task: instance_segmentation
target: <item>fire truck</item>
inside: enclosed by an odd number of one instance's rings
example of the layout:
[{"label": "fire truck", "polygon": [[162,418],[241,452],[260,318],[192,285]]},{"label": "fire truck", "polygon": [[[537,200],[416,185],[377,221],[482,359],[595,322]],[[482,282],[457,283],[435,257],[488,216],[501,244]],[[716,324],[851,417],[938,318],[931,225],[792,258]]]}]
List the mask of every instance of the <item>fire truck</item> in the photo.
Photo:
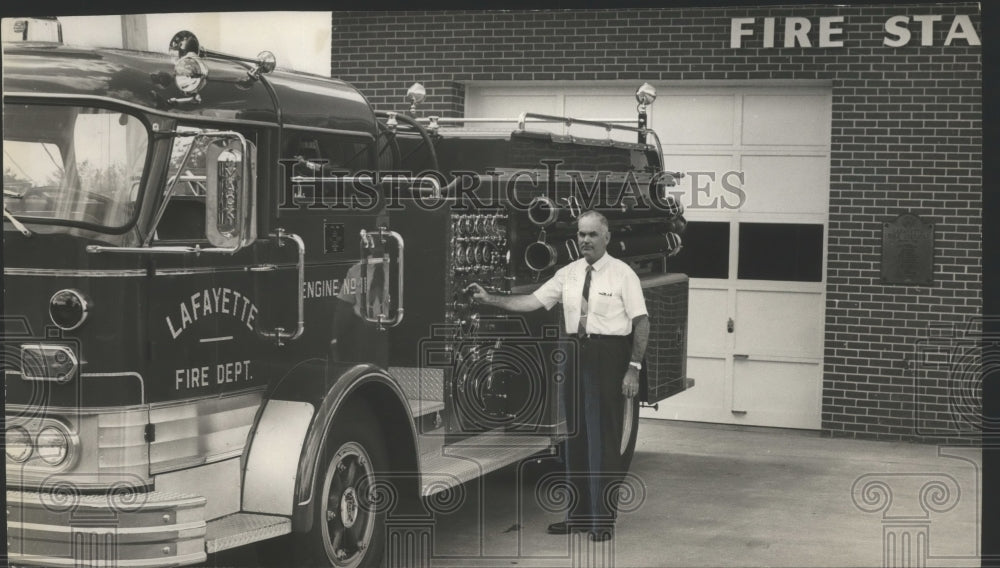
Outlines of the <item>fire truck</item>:
[{"label": "fire truck", "polygon": [[425,94],[420,84],[410,88],[410,109],[378,111],[352,86],[334,79],[277,69],[273,54],[240,58],[206,49],[187,31],[175,35],[168,54],[76,47],[32,39],[37,21],[14,21],[16,41],[3,46],[5,431],[8,561],[15,565],[170,566],[202,563],[210,553],[280,537],[313,565],[370,566],[395,553],[393,515],[404,507],[427,513],[427,502],[491,471],[538,456],[559,456],[560,442],[575,431],[571,412],[562,403],[578,344],[561,329],[556,310],[517,317],[472,305],[464,289],[474,281],[497,293],[527,294],[576,257],[575,217],[589,207],[605,212],[613,236],[608,252],[629,262],[641,277],[651,320],[651,335],[638,398],[627,399],[621,452],[628,462],[634,452],[640,404],[653,404],[694,384],[685,375],[687,276],[667,271],[668,258],[679,249],[684,220],[656,135],[645,122],[656,91],[646,84],[636,93],[639,114],[632,124],[524,114],[514,119],[452,119],[417,115]]}]

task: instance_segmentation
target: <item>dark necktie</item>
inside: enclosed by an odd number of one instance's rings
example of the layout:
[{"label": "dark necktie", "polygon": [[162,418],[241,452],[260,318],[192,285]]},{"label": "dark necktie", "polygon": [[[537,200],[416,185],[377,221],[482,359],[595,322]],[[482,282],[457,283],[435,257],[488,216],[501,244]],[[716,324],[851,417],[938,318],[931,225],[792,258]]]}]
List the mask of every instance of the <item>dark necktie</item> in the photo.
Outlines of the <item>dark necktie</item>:
[{"label": "dark necktie", "polygon": [[580,319],[578,329],[578,334],[582,336],[586,334],[586,329],[587,317],[589,309],[589,298],[591,279],[592,273],[594,269],[592,265],[588,265],[586,269],[586,274],[582,294]]}]

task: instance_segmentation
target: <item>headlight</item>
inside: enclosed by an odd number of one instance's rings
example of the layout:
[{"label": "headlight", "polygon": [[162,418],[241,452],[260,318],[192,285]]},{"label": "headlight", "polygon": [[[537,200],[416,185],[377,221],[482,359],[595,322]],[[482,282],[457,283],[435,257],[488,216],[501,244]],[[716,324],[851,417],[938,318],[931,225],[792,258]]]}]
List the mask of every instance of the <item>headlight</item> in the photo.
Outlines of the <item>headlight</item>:
[{"label": "headlight", "polygon": [[208,69],[204,62],[194,54],[190,54],[179,59],[175,65],[175,82],[179,89],[188,95],[192,95],[198,92],[204,87],[207,82]]},{"label": "headlight", "polygon": [[80,327],[86,320],[89,314],[91,304],[87,297],[80,291],[71,289],[65,289],[57,292],[50,298],[49,312],[50,318],[57,327],[67,331],[74,330]]},{"label": "headlight", "polygon": [[23,463],[29,458],[33,450],[31,437],[24,428],[17,426],[7,428],[5,435],[5,449],[7,458],[17,463]]},{"label": "headlight", "polygon": [[70,443],[67,435],[59,429],[52,426],[48,426],[40,431],[36,439],[36,451],[40,459],[49,465],[56,466],[64,462],[69,454]]}]

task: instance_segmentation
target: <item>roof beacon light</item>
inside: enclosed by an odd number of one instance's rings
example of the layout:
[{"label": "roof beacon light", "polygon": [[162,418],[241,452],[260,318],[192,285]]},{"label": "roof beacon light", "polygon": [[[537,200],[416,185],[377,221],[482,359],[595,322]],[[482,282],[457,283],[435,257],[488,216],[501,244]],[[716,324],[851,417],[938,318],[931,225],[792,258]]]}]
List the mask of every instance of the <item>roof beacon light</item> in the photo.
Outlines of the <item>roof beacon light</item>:
[{"label": "roof beacon light", "polygon": [[176,33],[170,41],[168,48],[168,52],[172,54],[177,58],[181,58],[189,54],[193,54],[197,56],[204,56],[198,39],[193,33],[186,30],[183,30]]},{"label": "roof beacon light", "polygon": [[426,90],[422,84],[418,83],[415,83],[410,86],[406,94],[406,99],[411,101],[411,106],[409,112],[411,116],[415,114],[417,105],[425,100],[426,96]]},{"label": "roof beacon light", "polygon": [[648,83],[643,83],[637,90],[635,94],[637,102],[642,106],[647,106],[652,104],[656,98],[656,91],[654,87]]}]

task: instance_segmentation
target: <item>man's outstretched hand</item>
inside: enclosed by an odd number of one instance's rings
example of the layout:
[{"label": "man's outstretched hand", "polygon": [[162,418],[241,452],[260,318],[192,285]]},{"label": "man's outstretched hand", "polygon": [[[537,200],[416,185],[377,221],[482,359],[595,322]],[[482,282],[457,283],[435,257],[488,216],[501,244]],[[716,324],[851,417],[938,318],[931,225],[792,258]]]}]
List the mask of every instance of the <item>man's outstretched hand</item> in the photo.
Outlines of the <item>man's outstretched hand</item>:
[{"label": "man's outstretched hand", "polygon": [[490,294],[477,283],[472,283],[463,290],[469,296],[471,300],[477,303],[486,304]]}]

